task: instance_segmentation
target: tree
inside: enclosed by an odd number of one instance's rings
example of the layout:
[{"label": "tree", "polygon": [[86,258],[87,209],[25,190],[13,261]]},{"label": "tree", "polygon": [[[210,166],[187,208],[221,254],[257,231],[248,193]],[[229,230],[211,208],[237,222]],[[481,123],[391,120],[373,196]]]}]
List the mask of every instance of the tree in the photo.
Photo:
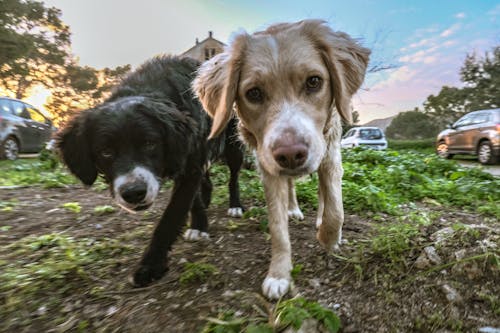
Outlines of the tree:
[{"label": "tree", "polygon": [[465,86],[461,88],[443,86],[438,95],[430,95],[424,103],[424,112],[430,116],[441,126],[451,123],[466,113],[476,110],[500,107],[500,46],[495,46],[491,52],[487,52],[483,58],[477,57],[476,54],[468,54],[460,71],[461,79]]},{"label": "tree", "polygon": [[438,133],[439,128],[432,118],[426,114],[422,112],[416,107],[414,110],[400,113],[392,120],[390,125],[387,127],[386,132],[387,137],[394,139],[421,139],[433,137]]},{"label": "tree", "polygon": [[41,84],[48,88],[54,87],[54,78],[58,76],[69,55],[70,49],[70,35],[69,28],[60,20],[61,12],[58,8],[46,8],[43,2],[31,0],[0,0],[0,87],[11,92],[18,98],[24,98],[31,88],[36,85]]},{"label": "tree", "polygon": [[80,66],[74,61],[71,65],[67,66],[64,72],[55,79],[56,85],[51,91],[51,96],[45,107],[52,115],[57,126],[63,123],[76,112],[81,110],[90,108],[102,102],[109,94],[111,90],[131,69],[130,65],[113,68],[115,69],[106,68],[98,70],[88,66]]},{"label": "tree", "polygon": [[342,123],[342,134],[344,134],[352,128],[358,125],[359,125],[359,112],[355,110],[352,113],[352,120],[351,124],[347,124],[343,122]]}]

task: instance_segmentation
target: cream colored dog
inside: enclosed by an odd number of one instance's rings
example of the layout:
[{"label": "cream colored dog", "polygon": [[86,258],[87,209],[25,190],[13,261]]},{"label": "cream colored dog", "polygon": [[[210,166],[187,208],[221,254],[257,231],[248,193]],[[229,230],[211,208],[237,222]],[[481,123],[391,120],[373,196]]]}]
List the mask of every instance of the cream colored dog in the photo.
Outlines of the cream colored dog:
[{"label": "cream colored dog", "polygon": [[255,150],[265,191],[269,218],[269,226],[272,239],[272,256],[269,270],[262,286],[263,292],[268,298],[277,299],[286,294],[290,287],[292,262],[288,226],[288,217],[303,218],[295,196],[293,178],[318,171],[319,179],[319,204],[317,222],[317,238],[323,247],[329,250],[338,245],[341,239],[341,230],[344,219],[341,182],[343,173],[340,148],[341,120],[351,121],[351,98],[363,82],[370,52],[344,33],[332,31],[323,20],[306,20],[295,23],[276,24],[263,31],[249,35],[245,33],[237,35],[227,50],[202,65],[193,84],[193,88],[206,110],[213,118],[211,137],[216,136],[224,129],[235,109],[240,120],[240,133],[247,144]]}]

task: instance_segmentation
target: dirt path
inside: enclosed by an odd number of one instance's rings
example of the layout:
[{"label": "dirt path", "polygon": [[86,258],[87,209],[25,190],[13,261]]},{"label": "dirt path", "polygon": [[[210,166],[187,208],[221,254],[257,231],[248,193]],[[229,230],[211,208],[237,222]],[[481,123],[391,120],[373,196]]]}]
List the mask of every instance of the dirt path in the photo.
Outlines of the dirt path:
[{"label": "dirt path", "polygon": [[[14,285],[15,293],[4,290],[0,295],[3,306],[0,315],[0,332],[74,332],[199,332],[208,318],[229,311],[241,318],[259,318],[265,322],[275,306],[260,295],[260,284],[265,276],[270,254],[269,236],[265,231],[265,216],[261,215],[240,220],[227,218],[223,207],[213,207],[209,210],[211,239],[207,242],[189,243],[179,239],[170,257],[170,272],[161,280],[147,288],[133,289],[126,282],[148,241],[152,228],[162,211],[169,193],[165,191],[152,209],[143,214],[131,215],[118,209],[100,216],[93,211],[97,205],[113,205],[107,193],[75,187],[64,189],[25,188],[0,191],[0,202],[12,202],[11,207],[0,212],[0,264],[5,272],[13,272],[32,263],[44,261],[56,246],[42,244],[42,249],[16,247],[12,245],[28,236],[63,235],[75,253],[85,250],[92,254],[92,261],[83,261],[83,265],[60,278],[44,276],[37,271],[30,283],[39,283],[36,291],[20,285]],[[390,243],[402,235],[387,241],[374,226],[394,221],[395,217],[346,215],[344,236],[347,241],[341,252],[330,256],[325,255],[315,239],[314,215],[309,212],[303,222],[291,222],[290,228],[296,277],[294,293],[318,302],[340,314],[344,332],[475,332],[483,326],[500,327],[500,281],[498,267],[488,261],[495,257],[484,254],[495,252],[500,236],[498,221],[476,214],[469,214],[441,207],[420,207],[417,212],[424,212],[430,221],[416,228],[408,244],[392,248]],[[186,271],[186,262],[211,264],[217,271],[209,277],[181,283],[180,279]],[[427,247],[432,247],[441,261],[434,263],[430,254],[417,263]],[[82,210],[78,214],[61,206],[68,202],[78,202]],[[452,231],[437,245],[436,232],[448,228]],[[457,223],[474,227],[450,228]],[[465,259],[475,256],[480,259],[460,261]]]}]

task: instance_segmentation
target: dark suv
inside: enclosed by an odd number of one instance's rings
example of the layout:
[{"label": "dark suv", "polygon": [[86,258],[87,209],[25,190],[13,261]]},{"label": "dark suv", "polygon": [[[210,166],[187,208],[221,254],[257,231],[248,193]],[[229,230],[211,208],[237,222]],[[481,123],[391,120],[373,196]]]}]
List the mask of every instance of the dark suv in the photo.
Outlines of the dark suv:
[{"label": "dark suv", "polygon": [[499,160],[500,154],[500,109],[492,109],[470,112],[462,117],[447,129],[438,134],[436,146],[437,154],[445,158],[451,158],[456,154],[468,154],[477,155],[480,163],[485,164],[494,164]]},{"label": "dark suv", "polygon": [[13,160],[17,159],[19,153],[38,153],[50,139],[54,130],[51,120],[49,119],[38,110],[32,106],[19,100],[5,97],[0,97],[0,158]]}]

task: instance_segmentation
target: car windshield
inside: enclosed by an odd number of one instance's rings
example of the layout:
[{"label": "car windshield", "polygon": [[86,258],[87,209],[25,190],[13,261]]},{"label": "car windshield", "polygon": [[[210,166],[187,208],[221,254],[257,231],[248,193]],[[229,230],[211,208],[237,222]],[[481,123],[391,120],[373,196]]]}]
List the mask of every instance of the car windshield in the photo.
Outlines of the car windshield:
[{"label": "car windshield", "polygon": [[380,139],[383,137],[382,132],[378,129],[361,129],[359,132],[359,137],[362,139],[371,140],[375,140]]}]

